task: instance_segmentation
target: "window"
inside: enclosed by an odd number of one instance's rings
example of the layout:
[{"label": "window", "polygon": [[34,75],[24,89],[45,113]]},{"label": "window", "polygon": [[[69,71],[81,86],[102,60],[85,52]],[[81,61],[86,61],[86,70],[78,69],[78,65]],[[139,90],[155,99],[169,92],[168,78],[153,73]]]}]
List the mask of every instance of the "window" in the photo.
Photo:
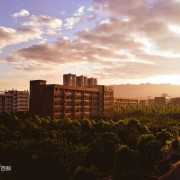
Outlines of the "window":
[{"label": "window", "polygon": [[73,96],[67,96],[66,99],[71,100],[73,99]]}]

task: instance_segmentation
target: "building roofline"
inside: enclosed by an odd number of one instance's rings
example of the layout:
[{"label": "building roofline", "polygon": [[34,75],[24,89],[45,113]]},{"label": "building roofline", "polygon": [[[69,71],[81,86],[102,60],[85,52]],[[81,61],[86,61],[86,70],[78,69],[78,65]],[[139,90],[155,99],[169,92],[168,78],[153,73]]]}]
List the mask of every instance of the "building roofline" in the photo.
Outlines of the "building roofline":
[{"label": "building roofline", "polygon": [[46,85],[45,86],[45,87],[49,86],[50,87],[59,88],[71,90],[81,90],[92,91],[99,92],[98,88],[94,88],[93,86],[93,88],[89,87],[83,87],[73,86],[69,86],[57,84],[48,84]]},{"label": "building roofline", "polygon": [[40,80],[30,80],[30,82],[37,82],[42,81],[46,82],[48,81],[44,80],[38,79]]},{"label": "building roofline", "polygon": [[139,99],[133,98],[128,98],[118,97],[114,97],[114,100],[118,99],[131,100],[137,100]]}]

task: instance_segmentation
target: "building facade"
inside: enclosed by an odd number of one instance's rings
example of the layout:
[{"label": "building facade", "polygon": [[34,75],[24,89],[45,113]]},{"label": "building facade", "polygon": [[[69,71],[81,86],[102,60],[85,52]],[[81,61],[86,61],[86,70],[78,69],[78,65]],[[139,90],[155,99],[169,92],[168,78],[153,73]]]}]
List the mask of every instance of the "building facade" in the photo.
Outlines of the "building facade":
[{"label": "building facade", "polygon": [[12,95],[13,99],[13,111],[16,112],[28,112],[29,110],[29,91],[24,90],[24,91],[13,90],[12,90],[5,91],[5,94],[8,95]]},{"label": "building facade", "polygon": [[63,85],[70,86],[76,86],[76,75],[74,74],[64,74],[63,77]]},{"label": "building facade", "polygon": [[1,91],[0,98],[0,112],[25,112],[29,111],[29,92],[27,91],[10,90],[9,90],[8,91],[2,92]]},{"label": "building facade", "polygon": [[74,74],[70,74],[71,73],[67,74],[64,74],[63,77],[63,85],[70,86],[85,87],[97,85],[97,79],[95,78],[89,78],[85,76],[81,75],[82,76],[77,76]]},{"label": "building facade", "polygon": [[138,104],[138,100],[137,99],[133,99],[121,98],[114,98],[114,108],[117,109],[121,107],[128,106],[137,106]]},{"label": "building facade", "polygon": [[3,112],[12,112],[13,110],[13,96],[9,94],[0,93],[0,113]]},{"label": "building facade", "polygon": [[139,103],[141,105],[151,106],[156,105],[163,105],[174,104],[172,103],[173,101],[175,105],[178,100],[178,97],[177,100],[175,100],[173,100],[177,98],[173,98],[170,96],[167,95],[169,94],[163,93],[162,96],[158,97],[154,97],[154,99],[150,99],[152,98],[145,100],[140,100]]},{"label": "building facade", "polygon": [[180,105],[180,97],[174,97],[176,98],[172,98],[171,103],[171,105]]},{"label": "building facade", "polygon": [[145,106],[149,105],[148,102],[148,100],[139,100],[139,105]]},{"label": "building facade", "polygon": [[33,115],[39,115],[44,117],[48,116],[52,118],[56,118],[59,119],[65,117],[69,117],[73,119],[81,119],[86,117],[89,118],[94,116],[98,116],[109,115],[113,112],[113,91],[112,87],[100,85],[96,86],[86,87],[81,87],[68,85],[64,85],[52,84],[48,85],[45,80],[35,80],[30,82],[30,113]]},{"label": "building facade", "polygon": [[168,96],[164,97],[166,96],[162,97],[155,97],[154,100],[154,105],[166,105],[171,103],[172,98]]},{"label": "building facade", "polygon": [[139,105],[147,106],[151,106],[155,105],[155,100],[153,99],[148,99],[146,100],[141,100],[139,101]]}]

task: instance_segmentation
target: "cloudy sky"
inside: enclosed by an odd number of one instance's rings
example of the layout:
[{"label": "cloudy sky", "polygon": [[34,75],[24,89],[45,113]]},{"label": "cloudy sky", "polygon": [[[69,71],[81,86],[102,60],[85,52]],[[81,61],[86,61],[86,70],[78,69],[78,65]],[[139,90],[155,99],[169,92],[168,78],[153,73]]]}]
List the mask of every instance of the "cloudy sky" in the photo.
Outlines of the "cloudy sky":
[{"label": "cloudy sky", "polygon": [[73,1],[57,0],[33,0],[29,1],[19,0],[0,0],[0,90],[9,89],[29,89],[29,80],[44,79],[51,83],[62,84],[62,75],[65,73],[73,73],[80,75],[92,76],[98,78],[100,84],[122,84],[131,83],[135,84],[144,83],[167,83],[180,84],[180,0],[77,0]]}]

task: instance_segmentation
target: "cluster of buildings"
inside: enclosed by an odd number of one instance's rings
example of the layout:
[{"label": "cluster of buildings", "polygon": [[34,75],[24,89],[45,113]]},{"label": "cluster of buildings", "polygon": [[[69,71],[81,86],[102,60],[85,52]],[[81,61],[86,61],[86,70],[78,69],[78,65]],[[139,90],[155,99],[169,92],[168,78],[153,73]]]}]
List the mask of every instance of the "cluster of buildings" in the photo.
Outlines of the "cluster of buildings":
[{"label": "cluster of buildings", "polygon": [[125,106],[152,105],[168,105],[166,104],[180,105],[180,98],[172,98],[166,94],[164,94],[160,97],[156,97],[153,99],[143,100],[123,98],[115,98],[113,88],[112,86],[98,85],[96,78],[91,77],[91,78],[82,75],[77,77],[75,74],[63,74],[63,85],[55,84],[47,84],[45,80],[34,80],[30,81],[30,91],[23,91],[11,90],[0,92],[0,112],[27,112],[29,111],[31,115],[38,115],[44,117],[48,116],[52,118],[56,118],[59,119],[65,117],[74,118],[88,118],[96,116],[109,116],[113,114],[114,110],[118,109]]},{"label": "cluster of buildings", "polygon": [[149,106],[158,105],[180,105],[180,97],[177,97],[173,98],[170,96],[167,95],[169,94],[162,94],[162,96],[160,97],[156,97],[152,99],[150,98],[146,100],[140,100],[139,103],[141,105]]},{"label": "cluster of buildings", "polygon": [[29,92],[27,91],[7,90],[9,91],[0,92],[0,113],[3,112],[25,112],[29,111]]},{"label": "cluster of buildings", "polygon": [[87,77],[82,75],[81,76],[77,76],[74,74],[64,74],[63,77],[63,85],[69,86],[84,87],[92,86],[97,85],[97,79],[92,77],[90,78]]}]

